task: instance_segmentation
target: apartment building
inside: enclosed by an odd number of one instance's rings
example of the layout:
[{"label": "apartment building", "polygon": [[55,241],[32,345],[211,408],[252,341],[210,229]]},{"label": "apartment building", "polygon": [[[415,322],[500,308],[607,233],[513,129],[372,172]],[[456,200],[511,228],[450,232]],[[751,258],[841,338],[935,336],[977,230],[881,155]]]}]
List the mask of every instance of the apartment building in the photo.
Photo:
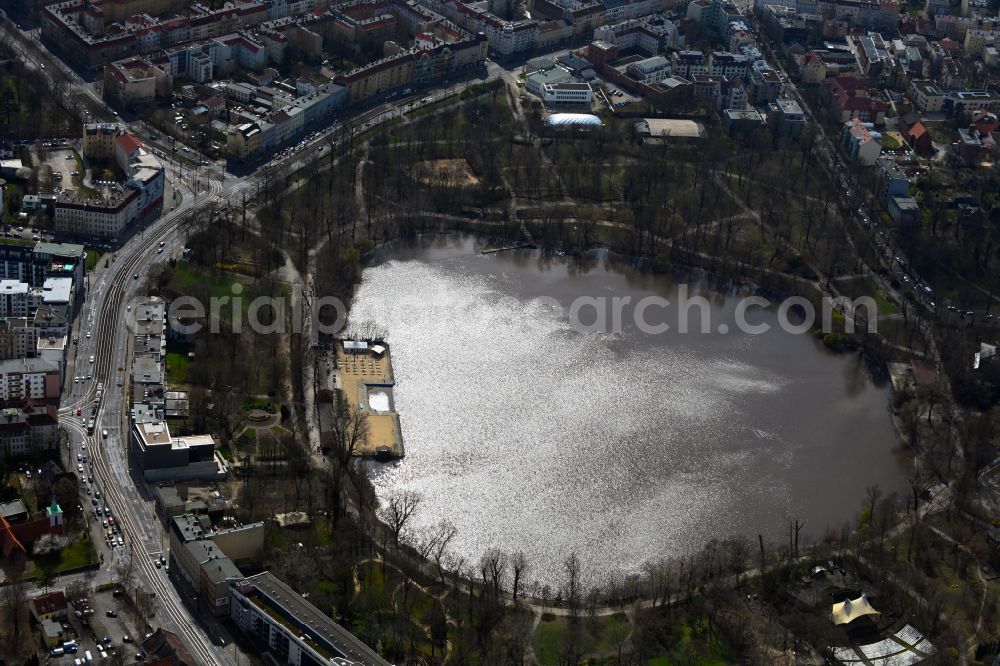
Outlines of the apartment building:
[{"label": "apartment building", "polygon": [[775,101],[779,97],[782,86],[781,78],[775,70],[769,67],[751,67],[749,71],[749,89],[748,93],[751,101],[757,105],[766,104]]},{"label": "apartment building", "polygon": [[893,160],[889,158],[877,158],[875,165],[875,173],[876,191],[878,198],[884,205],[888,205],[888,198],[898,196],[907,197],[910,193],[910,180],[900,166]]},{"label": "apartment building", "polygon": [[104,94],[127,107],[138,106],[150,103],[157,99],[169,99],[172,92],[173,80],[170,69],[159,66],[143,57],[132,57],[110,63],[104,67]]},{"label": "apartment building", "polygon": [[668,8],[662,0],[598,0],[604,8],[605,19],[607,23],[615,23],[630,19],[635,19],[657,13]]},{"label": "apartment building", "polygon": [[687,50],[672,53],[672,67],[674,75],[690,80],[699,75],[704,75],[708,73],[708,69],[705,63],[704,54],[700,51]]},{"label": "apartment building", "polygon": [[991,89],[985,90],[957,90],[949,91],[945,97],[942,111],[958,117],[970,117],[977,112],[983,110],[990,112],[1000,111],[1000,93]]},{"label": "apartment building", "polygon": [[671,75],[671,64],[669,60],[662,56],[655,56],[631,63],[626,67],[626,73],[637,80],[647,84],[656,83],[660,82],[667,78]]},{"label": "apartment building", "polygon": [[122,130],[119,125],[110,123],[94,123],[84,125],[82,140],[82,148],[84,156],[93,159],[112,159],[115,155],[115,148],[117,139]]},{"label": "apartment building", "polygon": [[881,135],[874,131],[871,123],[864,123],[857,118],[844,124],[842,132],[842,147],[850,159],[855,160],[865,166],[873,166],[881,153]]},{"label": "apartment building", "polygon": [[136,219],[138,211],[139,195],[135,190],[121,187],[111,189],[111,194],[104,199],[90,200],[78,198],[71,192],[64,191],[56,201],[54,208],[55,228],[59,233],[82,237],[116,238]]},{"label": "apartment building", "polygon": [[667,49],[680,49],[684,43],[684,33],[674,21],[662,16],[648,16],[643,18],[626,20],[618,23],[599,26],[594,31],[594,40],[607,42],[621,49],[633,49],[650,56],[663,53]]},{"label": "apartment building", "polygon": [[171,566],[190,587],[196,592],[201,606],[216,616],[228,616],[230,597],[229,590],[231,583],[244,578],[236,563],[259,559],[264,543],[264,524],[260,522],[223,529],[214,528],[206,517],[200,517],[190,514],[181,514],[169,520],[170,556]]},{"label": "apartment building", "polygon": [[749,62],[746,56],[740,54],[725,52],[713,52],[709,57],[708,70],[708,74],[715,76],[722,76],[728,79],[735,78],[745,79],[749,68]]},{"label": "apartment building", "polygon": [[38,334],[33,324],[33,317],[8,317],[0,320],[0,359],[15,359],[26,358],[32,355],[37,346]]},{"label": "apartment building", "polygon": [[425,84],[442,78],[462,69],[480,65],[486,60],[489,43],[485,35],[477,35],[459,42],[437,45],[428,49],[412,49],[378,60],[336,77],[334,81],[346,88],[346,99],[353,103],[392,89],[412,84]]},{"label": "apartment building", "polygon": [[935,113],[939,112],[943,109],[945,96],[943,91],[930,81],[922,80],[912,80],[910,88],[910,96],[916,108],[923,113]]},{"label": "apartment building", "polygon": [[24,318],[33,313],[41,303],[41,291],[36,288],[31,288],[27,283],[14,280],[0,280],[0,317],[19,317]]},{"label": "apartment building", "polygon": [[305,598],[269,572],[264,572],[232,583],[230,591],[230,619],[250,638],[269,652],[276,663],[293,665],[338,663],[334,660],[344,660],[368,666],[389,666],[388,662],[356,637],[320,611]]},{"label": "apartment building", "polygon": [[891,58],[888,51],[888,47],[880,34],[876,33],[869,33],[865,35],[848,36],[848,41],[855,53],[859,70],[863,75],[874,77],[883,75],[891,66],[890,62]]},{"label": "apartment building", "polygon": [[28,399],[42,403],[58,404],[61,391],[58,367],[50,361],[31,358],[0,360],[0,404],[14,403]]},{"label": "apartment building", "polygon": [[257,123],[244,123],[240,125],[230,127],[227,131],[227,141],[226,145],[227,153],[239,160],[244,160],[261,152],[263,147],[262,140],[263,135]]},{"label": "apartment building", "polygon": [[806,123],[805,115],[798,103],[793,100],[785,99],[780,99],[768,105],[767,124],[777,136],[792,138],[798,138],[801,134],[802,130]]},{"label": "apartment building", "polygon": [[83,149],[86,156],[99,159],[114,159],[126,175],[126,182],[109,187],[106,195],[96,199],[81,199],[71,191],[64,191],[56,200],[54,206],[55,228],[61,233],[82,237],[117,238],[131,222],[150,214],[156,214],[162,208],[165,177],[163,166],[155,156],[145,148],[137,138],[112,124],[87,124],[83,132]]},{"label": "apartment building", "polygon": [[[227,3],[216,9],[199,3],[187,7],[188,15],[163,19],[152,18],[157,12],[130,11],[122,16],[104,11],[109,2],[96,5],[86,0],[67,0],[46,6],[42,13],[42,37],[81,67],[93,70],[112,62],[133,56],[148,54],[190,41],[199,41],[240,31],[260,24],[268,20],[268,7],[262,0],[247,0],[236,5]],[[131,4],[131,0],[121,0],[121,6]]]},{"label": "apartment building", "polygon": [[0,409],[0,458],[21,457],[36,453],[55,450],[59,447],[58,404],[35,404],[31,401],[22,401],[15,406],[10,406]]}]

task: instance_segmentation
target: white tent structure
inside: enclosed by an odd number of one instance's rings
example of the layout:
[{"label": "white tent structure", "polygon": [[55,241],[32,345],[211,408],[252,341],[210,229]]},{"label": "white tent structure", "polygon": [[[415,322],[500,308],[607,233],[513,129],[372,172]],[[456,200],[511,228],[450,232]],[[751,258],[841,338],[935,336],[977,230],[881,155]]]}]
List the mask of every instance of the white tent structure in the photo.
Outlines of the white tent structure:
[{"label": "white tent structure", "polygon": [[866,593],[855,599],[850,599],[832,605],[832,619],[835,625],[847,624],[860,617],[867,615],[880,614],[869,604]]}]

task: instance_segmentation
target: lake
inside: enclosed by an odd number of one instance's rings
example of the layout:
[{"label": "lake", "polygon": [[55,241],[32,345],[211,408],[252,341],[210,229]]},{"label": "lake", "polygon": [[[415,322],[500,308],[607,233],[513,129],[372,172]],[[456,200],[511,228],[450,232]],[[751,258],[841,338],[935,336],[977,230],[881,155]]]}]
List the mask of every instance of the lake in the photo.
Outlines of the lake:
[{"label": "lake", "polygon": [[[489,547],[525,551],[532,565],[530,578],[557,585],[564,556],[576,551],[588,579],[598,581],[610,570],[637,572],[645,560],[694,552],[709,539],[740,533],[756,540],[757,532],[785,541],[789,515],[805,519],[804,535],[821,536],[827,527],[840,527],[860,510],[866,486],[877,482],[885,490],[902,488],[903,476],[888,410],[888,382],[874,376],[858,353],[834,354],[812,335],[781,331],[776,307],[748,309],[747,323],[772,326],[766,334],[743,333],[733,324],[738,305],[748,290],[718,285],[704,275],[680,279],[646,274],[602,255],[584,261],[527,250],[482,254],[477,240],[467,236],[435,236],[381,250],[364,272],[351,312],[352,326],[372,322],[388,336],[396,382],[392,399],[401,419],[406,458],[393,464],[366,464],[381,497],[404,488],[420,493],[423,501],[413,520],[414,534],[443,519],[459,527],[453,550],[473,562]],[[678,301],[682,289],[705,298],[711,332],[678,332],[677,314],[657,304]],[[594,307],[581,307],[576,326],[565,311],[574,303],[606,303],[617,297],[655,303],[637,317],[637,307],[623,308],[619,327],[610,315],[595,327]],[[672,323],[666,333],[645,330],[660,323]],[[723,335],[716,322],[731,328]]]}]

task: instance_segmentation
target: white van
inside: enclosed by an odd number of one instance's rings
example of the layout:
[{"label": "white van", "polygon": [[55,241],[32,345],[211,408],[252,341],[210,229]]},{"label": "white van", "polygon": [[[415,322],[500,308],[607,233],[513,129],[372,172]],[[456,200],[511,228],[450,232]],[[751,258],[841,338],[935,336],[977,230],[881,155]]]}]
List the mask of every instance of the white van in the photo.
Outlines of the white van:
[{"label": "white van", "polygon": [[85,652],[84,658],[86,663],[90,663],[94,661],[93,657],[90,651],[89,650]]}]

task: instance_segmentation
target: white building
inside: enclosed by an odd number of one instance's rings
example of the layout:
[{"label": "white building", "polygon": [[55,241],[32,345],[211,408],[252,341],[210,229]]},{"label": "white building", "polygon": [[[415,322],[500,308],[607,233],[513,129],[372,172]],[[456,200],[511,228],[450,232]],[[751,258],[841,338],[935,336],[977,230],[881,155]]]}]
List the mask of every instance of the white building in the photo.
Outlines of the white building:
[{"label": "white building", "polygon": [[660,82],[669,77],[672,71],[671,64],[664,56],[654,56],[636,62],[630,63],[627,68],[627,73],[638,80],[648,84]]},{"label": "white building", "polygon": [[64,192],[56,202],[54,209],[55,228],[60,233],[78,236],[89,236],[107,238],[115,238],[136,218],[139,200],[139,193],[131,188],[119,188],[113,190],[111,195],[106,200],[83,200]]},{"label": "white building", "polygon": [[565,104],[590,104],[592,97],[592,90],[590,84],[585,82],[578,83],[565,83],[545,84],[543,87],[542,98],[545,103]]},{"label": "white building", "polygon": [[536,71],[527,75],[525,79],[525,89],[529,92],[538,96],[542,97],[544,93],[544,86],[549,85],[574,82],[576,79],[569,70],[557,66],[549,69]]},{"label": "white building", "polygon": [[0,317],[26,317],[33,313],[41,303],[41,291],[32,288],[27,283],[15,280],[0,280]]}]

